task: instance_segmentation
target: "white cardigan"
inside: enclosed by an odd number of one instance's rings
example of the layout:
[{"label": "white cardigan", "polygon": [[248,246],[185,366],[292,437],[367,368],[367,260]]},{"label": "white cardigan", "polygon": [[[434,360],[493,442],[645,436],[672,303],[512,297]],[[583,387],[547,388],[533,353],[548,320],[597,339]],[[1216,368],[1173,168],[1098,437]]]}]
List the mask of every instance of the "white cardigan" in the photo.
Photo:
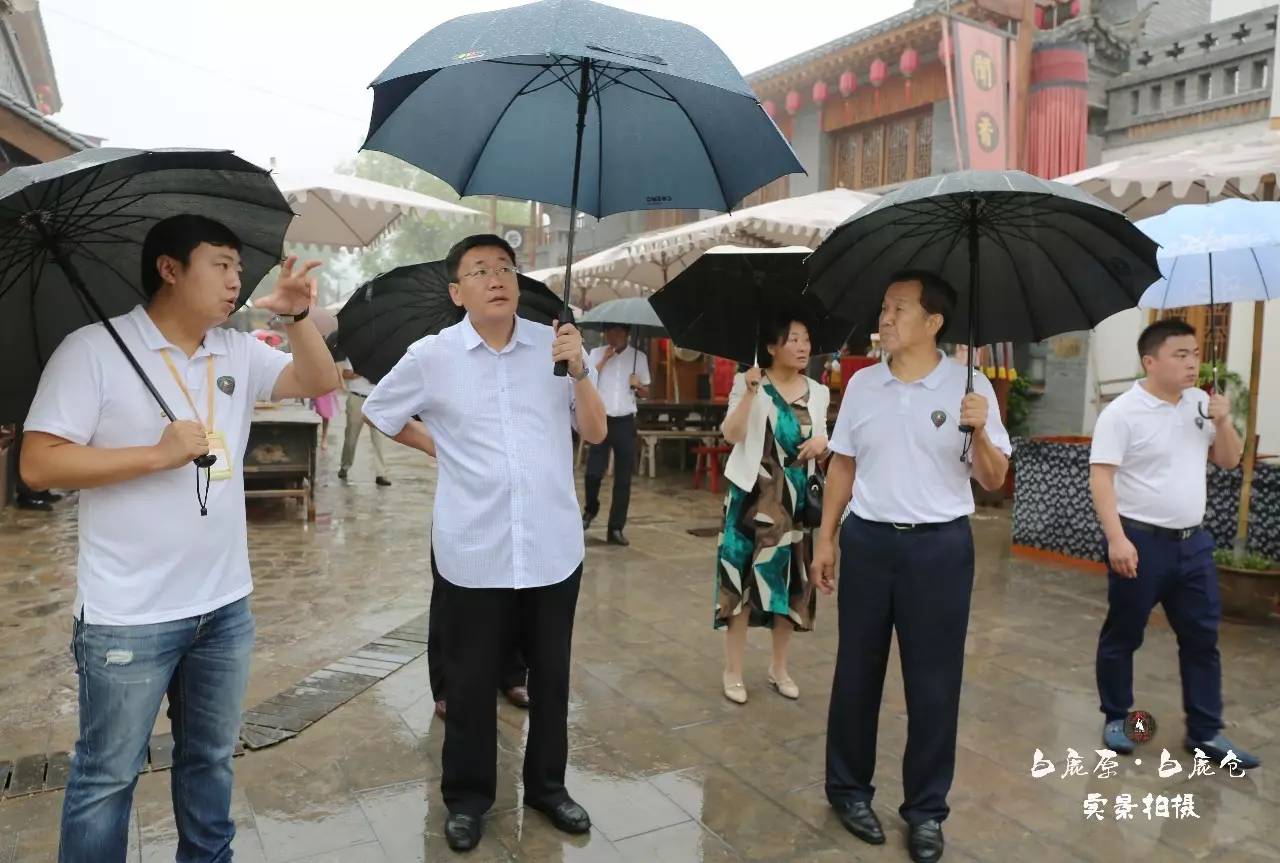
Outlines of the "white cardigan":
[{"label": "white cardigan", "polygon": [[[758,477],[763,456],[766,427],[767,423],[776,423],[777,409],[772,399],[762,392],[758,392],[752,404],[745,439],[735,445],[725,465],[724,476],[744,491],[750,491],[754,486]],[[813,436],[827,437],[827,414],[830,401],[830,393],[827,387],[806,376],[809,388],[808,406]],[[735,377],[728,403],[728,413],[732,413],[746,392],[745,375],[739,372]]]}]

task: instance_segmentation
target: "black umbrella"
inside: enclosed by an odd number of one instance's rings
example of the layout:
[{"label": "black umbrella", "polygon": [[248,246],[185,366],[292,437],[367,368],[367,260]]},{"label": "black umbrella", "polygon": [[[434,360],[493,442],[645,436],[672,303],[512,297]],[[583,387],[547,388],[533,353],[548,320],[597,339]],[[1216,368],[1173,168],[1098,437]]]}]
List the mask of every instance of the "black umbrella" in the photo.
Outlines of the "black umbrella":
[{"label": "black umbrella", "polygon": [[[374,104],[365,147],[395,155],[448,182],[460,195],[497,194],[552,203],[595,216],[642,209],[729,209],[749,193],[780,176],[804,171],[791,149],[728,58],[710,39],[690,26],[583,0],[545,0],[514,8],[459,17],[430,30],[405,51],[373,82]],[[563,307],[568,310],[576,219],[570,219]]]},{"label": "black umbrella", "polygon": [[141,285],[141,245],[149,229],[159,221],[179,214],[196,214],[219,221],[235,232],[242,242],[243,286],[239,302],[244,303],[260,281],[281,258],[284,235],[294,214],[268,172],[226,151],[179,149],[144,150],[101,148],[77,153],[52,162],[13,169],[0,177],[0,363],[6,370],[0,381],[0,422],[22,421],[29,406],[43,365],[64,337],[85,324],[101,321],[171,421],[175,417],[108,320],[147,300]]},{"label": "black umbrella", "polygon": [[808,323],[813,354],[837,352],[849,336],[854,326],[835,315],[824,315],[813,299],[803,294],[807,273],[803,264],[810,251],[802,248],[768,249],[716,247],[701,256],[649,299],[677,346],[731,359],[748,366],[757,364],[761,329],[765,323],[782,315],[792,315]]},{"label": "black umbrella", "polygon": [[944,278],[958,291],[958,312],[948,325],[950,333],[967,333],[970,361],[968,391],[972,391],[974,345],[1005,341],[1036,342],[1060,333],[1091,329],[1110,316],[1135,306],[1144,290],[1160,277],[1155,243],[1118,211],[1077,188],[1044,180],[1019,171],[993,172],[969,171],[918,180],[889,193],[838,227],[808,259],[809,288],[826,309],[874,333],[884,292],[892,273],[909,269],[927,270]]},{"label": "black umbrella", "polygon": [[[337,348],[349,359],[355,372],[376,383],[390,371],[414,342],[460,322],[466,312],[454,303],[448,288],[450,281],[444,260],[402,266],[380,275],[360,286],[338,312]],[[520,274],[518,278],[520,291],[517,314],[525,319],[549,325],[562,313],[560,298],[541,282]],[[561,323],[573,322],[571,315]]]}]

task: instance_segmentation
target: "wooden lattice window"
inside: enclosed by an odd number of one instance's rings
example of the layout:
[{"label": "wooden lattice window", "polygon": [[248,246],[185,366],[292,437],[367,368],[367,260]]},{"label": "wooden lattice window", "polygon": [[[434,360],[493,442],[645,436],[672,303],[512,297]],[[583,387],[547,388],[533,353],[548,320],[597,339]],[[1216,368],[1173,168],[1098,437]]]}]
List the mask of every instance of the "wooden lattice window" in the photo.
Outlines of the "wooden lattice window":
[{"label": "wooden lattice window", "polygon": [[737,207],[739,209],[783,199],[789,197],[789,175],[784,175],[747,196]]},{"label": "wooden lattice window", "polygon": [[1208,362],[1211,357],[1216,356],[1220,365],[1225,361],[1230,332],[1231,304],[1217,304],[1213,306],[1195,306],[1165,309],[1152,319],[1181,318],[1196,329],[1197,336],[1202,362]]},{"label": "wooden lattice window", "polygon": [[832,182],[834,186],[857,189],[873,188],[928,176],[932,173],[932,141],[933,137],[932,110],[928,109],[843,129],[832,134]]},{"label": "wooden lattice window", "polygon": [[885,183],[899,183],[909,179],[911,166],[908,159],[911,155],[912,133],[912,121],[908,118],[895,120],[888,123],[885,159]]}]

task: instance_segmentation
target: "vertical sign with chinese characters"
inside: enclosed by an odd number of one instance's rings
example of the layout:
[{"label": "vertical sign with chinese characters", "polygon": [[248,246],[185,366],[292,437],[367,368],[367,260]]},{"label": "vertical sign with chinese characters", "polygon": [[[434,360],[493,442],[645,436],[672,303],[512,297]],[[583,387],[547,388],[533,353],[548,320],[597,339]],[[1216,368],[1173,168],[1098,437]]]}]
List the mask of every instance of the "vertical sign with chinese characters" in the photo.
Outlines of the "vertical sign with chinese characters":
[{"label": "vertical sign with chinese characters", "polygon": [[954,86],[964,167],[975,170],[1005,170],[1009,165],[1010,123],[1008,105],[1008,36],[977,25],[953,19],[951,23],[955,65]]}]

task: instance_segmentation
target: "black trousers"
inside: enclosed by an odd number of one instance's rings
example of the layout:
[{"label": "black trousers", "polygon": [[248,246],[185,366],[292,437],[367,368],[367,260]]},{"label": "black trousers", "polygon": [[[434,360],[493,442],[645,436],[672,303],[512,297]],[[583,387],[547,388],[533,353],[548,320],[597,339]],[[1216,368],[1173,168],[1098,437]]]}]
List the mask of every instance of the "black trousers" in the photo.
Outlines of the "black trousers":
[{"label": "black trousers", "polygon": [[587,462],[585,482],[586,499],[585,514],[594,518],[600,509],[599,495],[603,479],[607,470],[610,451],[614,453],[614,478],[608,526],[610,530],[622,530],[625,526],[629,509],[632,477],[635,467],[637,436],[635,415],[608,418],[608,433],[604,442],[590,447]]},{"label": "black trousers", "polygon": [[[431,690],[435,701],[446,700],[445,672],[441,614],[446,614],[446,596],[448,584],[440,577],[433,552],[431,558],[433,587],[429,605],[427,659]],[[499,678],[499,687],[504,691],[527,684],[527,668],[522,658],[517,638],[513,633],[503,653]]]},{"label": "black trousers", "polygon": [[551,808],[569,798],[564,786],[568,747],[567,728],[572,630],[582,571],[581,564],[567,580],[546,587],[522,589],[471,589],[444,582],[449,612],[443,620],[444,669],[449,691],[443,750],[442,796],[449,813],[480,816],[492,806],[496,796],[497,708],[494,694],[508,633],[516,633],[529,669],[530,713],[523,771],[524,799],[527,804]]},{"label": "black trousers", "polygon": [[974,572],[974,546],[967,518],[921,530],[906,531],[849,516],[842,527],[838,598],[839,640],[827,735],[826,793],[831,803],[872,800],[878,722],[892,633],[897,632],[908,715],[908,737],[903,762],[904,801],[899,812],[909,824],[945,819],[949,812],[946,800],[953,778],[964,650]]}]

